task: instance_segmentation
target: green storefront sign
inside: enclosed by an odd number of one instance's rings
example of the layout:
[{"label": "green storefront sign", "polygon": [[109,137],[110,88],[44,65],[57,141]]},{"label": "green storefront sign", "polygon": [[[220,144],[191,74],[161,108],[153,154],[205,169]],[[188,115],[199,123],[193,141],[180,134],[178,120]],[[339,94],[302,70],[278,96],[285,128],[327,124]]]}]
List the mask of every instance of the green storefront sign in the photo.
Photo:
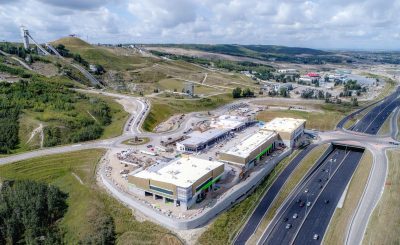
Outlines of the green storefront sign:
[{"label": "green storefront sign", "polygon": [[257,155],[256,159],[259,160],[259,158],[263,155],[269,150],[271,149],[273,145],[272,144],[269,146],[261,152],[261,153]]},{"label": "green storefront sign", "polygon": [[205,185],[200,189],[203,190],[204,190],[208,188],[213,184],[221,178],[219,177],[217,177],[217,178],[210,181]]}]

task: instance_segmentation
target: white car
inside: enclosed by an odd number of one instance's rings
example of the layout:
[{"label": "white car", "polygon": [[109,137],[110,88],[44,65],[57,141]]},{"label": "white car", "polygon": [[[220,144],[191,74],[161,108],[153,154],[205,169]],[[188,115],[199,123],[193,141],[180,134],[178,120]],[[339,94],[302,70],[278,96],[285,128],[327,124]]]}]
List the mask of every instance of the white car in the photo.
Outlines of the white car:
[{"label": "white car", "polygon": [[319,235],[318,234],[314,234],[313,238],[314,240],[318,240],[319,239]]}]

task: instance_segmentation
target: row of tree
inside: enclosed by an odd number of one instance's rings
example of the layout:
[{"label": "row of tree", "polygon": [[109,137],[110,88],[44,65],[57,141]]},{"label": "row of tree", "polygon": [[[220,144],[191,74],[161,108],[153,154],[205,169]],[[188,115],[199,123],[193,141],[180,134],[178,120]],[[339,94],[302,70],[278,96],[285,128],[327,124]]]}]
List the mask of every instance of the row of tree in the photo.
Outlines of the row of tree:
[{"label": "row of tree", "polygon": [[22,181],[5,181],[0,190],[0,244],[62,244],[62,234],[58,228],[57,223],[65,214],[68,207],[66,202],[67,194],[60,191],[57,187],[32,181],[24,180]]},{"label": "row of tree", "polygon": [[0,99],[0,153],[9,153],[11,150],[16,148],[19,142],[19,127],[18,120],[20,112],[19,108],[12,108],[7,102]]},{"label": "row of tree", "polygon": [[251,97],[254,97],[254,92],[248,88],[246,88],[242,90],[243,89],[239,87],[235,87],[237,88],[233,89],[232,94],[233,98]]}]

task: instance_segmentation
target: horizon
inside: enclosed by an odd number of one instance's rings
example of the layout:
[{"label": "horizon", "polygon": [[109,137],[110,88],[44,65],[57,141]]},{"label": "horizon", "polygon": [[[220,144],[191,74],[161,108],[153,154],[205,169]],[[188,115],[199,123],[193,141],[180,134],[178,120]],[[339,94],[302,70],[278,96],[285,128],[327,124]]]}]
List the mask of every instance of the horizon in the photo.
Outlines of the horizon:
[{"label": "horizon", "polygon": [[[275,44],[256,44],[248,43],[244,44],[232,43],[137,43],[131,42],[121,43],[115,42],[117,43],[112,43],[90,42],[78,36],[72,38],[77,38],[91,45],[156,45],[154,46],[163,45],[234,45],[245,46],[249,45],[264,46],[275,46],[291,48],[300,48],[318,50],[328,52],[400,52],[400,48],[396,49],[364,49],[360,48],[356,49],[348,48],[339,48],[335,49],[335,48],[330,49],[316,48],[301,46],[290,46]],[[5,40],[1,40],[0,42],[5,42],[16,43],[23,44],[20,40],[11,41]],[[71,37],[69,36],[65,36],[54,40],[48,41],[49,42],[55,42],[61,39]]]},{"label": "horizon", "polygon": [[399,50],[400,32],[400,21],[396,14],[400,11],[400,2],[396,0],[385,1],[371,0],[362,2],[337,0],[331,1],[324,0],[314,1],[286,1],[270,0],[266,2],[259,1],[227,0],[216,3],[209,0],[175,0],[171,1],[159,0],[140,1],[124,0],[90,0],[84,1],[72,0],[67,2],[59,0],[0,0],[0,14],[3,23],[0,27],[0,38],[11,41],[20,41],[19,25],[25,25],[39,42],[47,42],[69,34],[76,34],[90,43],[134,43],[153,44],[168,43],[225,44],[229,43],[273,45],[293,47],[303,47],[324,50],[336,50],[395,51]]}]

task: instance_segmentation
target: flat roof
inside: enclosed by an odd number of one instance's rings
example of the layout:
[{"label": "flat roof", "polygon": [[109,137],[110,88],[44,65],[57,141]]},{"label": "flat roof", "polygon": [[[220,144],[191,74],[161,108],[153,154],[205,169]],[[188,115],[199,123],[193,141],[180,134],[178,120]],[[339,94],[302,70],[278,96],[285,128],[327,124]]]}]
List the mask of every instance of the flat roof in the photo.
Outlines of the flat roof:
[{"label": "flat roof", "polygon": [[190,156],[184,156],[184,157],[177,159],[167,163],[159,163],[155,164],[144,170],[140,172],[133,174],[133,176],[140,178],[153,180],[172,184],[181,187],[186,188],[190,187],[194,183],[208,173],[224,164],[221,162],[204,160]]},{"label": "flat roof", "polygon": [[224,119],[213,120],[210,125],[210,127],[215,128],[217,128],[230,129],[230,130],[238,128],[245,125],[245,121],[241,119],[242,120],[237,120],[229,118],[222,118]]},{"label": "flat roof", "polygon": [[189,134],[188,133],[189,138],[184,140],[178,143],[185,145],[197,145],[204,144],[211,140],[216,138],[228,132],[230,130],[225,129],[221,129],[213,128],[215,129],[210,129],[206,131],[202,132],[198,131],[194,131]]},{"label": "flat roof", "polygon": [[234,147],[224,151],[222,152],[224,153],[244,158],[248,157],[252,152],[267,141],[276,136],[276,133],[272,131],[264,131],[260,130],[253,134]]},{"label": "flat roof", "polygon": [[286,132],[291,133],[294,131],[306,122],[306,120],[305,119],[285,118],[276,118],[265,124],[262,128],[264,130],[274,131],[279,132]]}]

